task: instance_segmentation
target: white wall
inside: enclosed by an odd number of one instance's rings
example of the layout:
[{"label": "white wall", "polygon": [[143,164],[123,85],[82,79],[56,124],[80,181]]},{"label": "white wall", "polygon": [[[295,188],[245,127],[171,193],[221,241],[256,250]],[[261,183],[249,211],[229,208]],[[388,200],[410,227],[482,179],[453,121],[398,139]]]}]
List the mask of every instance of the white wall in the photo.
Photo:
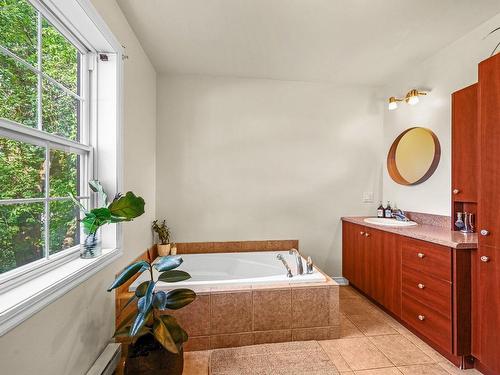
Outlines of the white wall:
[{"label": "white wall", "polygon": [[155,140],[156,118],[156,73],[116,3],[108,0],[92,0],[96,7],[117,37],[127,47],[126,52],[129,56],[124,65],[124,125],[123,134],[124,158],[123,185],[125,189],[132,190],[146,199],[146,214],[131,223],[124,223],[124,255],[120,260],[109,266],[38,313],[0,338],[0,361],[2,374],[23,375],[76,375],[85,374],[113,335],[115,311],[113,294],[105,291],[117,272],[150,245],[150,223],[155,215]]},{"label": "white wall", "polygon": [[375,205],[361,203],[363,191],[373,191],[377,200],[381,186],[380,154],[381,144],[382,107],[370,89],[336,88],[332,85],[271,80],[184,76],[162,76],[158,82],[157,217],[165,217],[172,228],[175,241],[212,241],[286,239],[300,239],[301,250],[332,275],[341,275],[341,232],[340,219],[342,215],[371,213]]},{"label": "white wall", "polygon": [[477,82],[477,64],[488,57],[496,44],[500,39],[500,34],[493,35],[483,41],[485,35],[500,24],[500,14],[490,20],[436,54],[416,66],[408,66],[406,70],[397,75],[383,91],[385,97],[394,96],[403,96],[410,89],[414,88],[431,90],[428,96],[421,98],[421,102],[415,106],[403,104],[395,111],[384,110],[384,159],[393,141],[401,132],[410,127],[421,126],[432,129],[440,140],[442,151],[440,164],[432,177],[421,185],[406,187],[393,182],[384,166],[383,185],[383,195],[385,201],[396,202],[399,208],[411,211],[450,215],[451,187],[451,93],[457,90]]}]

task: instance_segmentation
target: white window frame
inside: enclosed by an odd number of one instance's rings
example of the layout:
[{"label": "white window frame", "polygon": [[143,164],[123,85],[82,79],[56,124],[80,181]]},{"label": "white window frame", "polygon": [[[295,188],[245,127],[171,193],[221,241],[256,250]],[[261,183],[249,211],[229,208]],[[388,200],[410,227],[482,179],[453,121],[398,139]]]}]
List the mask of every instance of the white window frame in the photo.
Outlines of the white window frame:
[{"label": "white window frame", "polygon": [[[43,141],[57,147],[75,149],[86,153],[90,148],[89,167],[89,175],[100,180],[109,194],[122,191],[122,121],[123,101],[122,97],[123,79],[123,48],[94,7],[91,0],[28,0],[55,27],[76,46],[84,46],[89,52],[90,59],[82,59],[82,72],[91,71],[87,84],[80,90],[88,90],[89,99],[81,110],[85,112],[90,124],[88,134],[81,134],[81,142],[86,142],[82,150],[82,144],[8,121],[2,123],[2,131],[13,131],[24,139],[38,139],[43,132]],[[19,274],[7,283],[0,284],[0,336],[24,321],[62,295],[83,282],[122,255],[122,232],[120,223],[103,227],[102,235],[103,243],[103,255],[93,259],[79,259],[79,249],[66,250],[52,256],[52,262],[42,267],[31,267],[34,262],[18,268]],[[109,61],[102,61],[96,57],[101,54],[106,54]]]},{"label": "white window frame", "polygon": [[[88,207],[93,208],[94,204],[86,182],[94,178],[93,160],[94,156],[94,147],[91,136],[95,132],[96,124],[92,119],[91,112],[96,110],[90,106],[91,98],[90,92],[91,82],[95,80],[95,73],[89,69],[89,65],[96,65],[89,59],[95,59],[96,52],[83,44],[39,1],[24,0],[32,5],[37,12],[37,55],[38,59],[36,67],[0,45],[0,52],[14,60],[24,68],[36,74],[38,82],[37,89],[37,128],[33,128],[0,117],[0,137],[35,145],[45,148],[45,187],[44,197],[36,198],[0,199],[0,205],[39,203],[44,203],[43,233],[44,237],[43,257],[37,260],[15,268],[0,275],[0,293],[69,261],[76,259],[79,255],[80,244],[67,249],[50,249],[50,203],[56,201],[71,200],[67,197],[50,197],[50,150],[59,150],[78,154],[81,158],[79,189],[80,194],[77,198]],[[42,68],[42,44],[41,31],[43,17],[80,52],[79,92],[75,93],[45,73]],[[67,138],[45,132],[42,128],[42,80],[46,80],[80,102],[79,120],[80,126],[79,141],[73,141]],[[54,255],[49,253],[54,250],[58,250]],[[84,233],[80,230],[80,239]]]}]

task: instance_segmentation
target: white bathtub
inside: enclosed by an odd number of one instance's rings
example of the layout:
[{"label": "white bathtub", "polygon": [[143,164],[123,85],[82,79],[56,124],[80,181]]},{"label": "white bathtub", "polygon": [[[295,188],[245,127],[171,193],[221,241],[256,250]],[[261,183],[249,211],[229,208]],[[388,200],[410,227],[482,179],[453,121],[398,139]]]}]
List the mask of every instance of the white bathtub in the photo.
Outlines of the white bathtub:
[{"label": "white bathtub", "polygon": [[[306,261],[303,257],[304,275],[297,275],[295,255],[289,255],[288,251],[262,251],[260,252],[220,253],[198,254],[182,254],[183,263],[178,269],[188,272],[192,278],[184,282],[172,283],[158,282],[156,289],[158,290],[185,287],[194,289],[219,286],[230,284],[269,284],[325,282],[327,278],[315,267],[312,274],[306,274]],[[131,284],[129,290],[133,292],[141,282],[149,279],[149,273],[147,270]],[[285,268],[281,261],[277,259],[277,254],[282,254],[292,271],[293,277],[287,277]],[[155,279],[159,276],[155,271]]]}]

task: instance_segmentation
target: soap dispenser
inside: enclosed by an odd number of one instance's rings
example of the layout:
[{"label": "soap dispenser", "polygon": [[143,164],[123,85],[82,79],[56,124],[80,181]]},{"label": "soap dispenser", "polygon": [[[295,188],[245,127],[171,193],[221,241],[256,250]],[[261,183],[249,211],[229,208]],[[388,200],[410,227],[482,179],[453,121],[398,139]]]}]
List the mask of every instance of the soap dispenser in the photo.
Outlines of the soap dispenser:
[{"label": "soap dispenser", "polygon": [[392,218],[392,209],[390,205],[390,201],[387,202],[387,207],[385,209],[385,218]]}]

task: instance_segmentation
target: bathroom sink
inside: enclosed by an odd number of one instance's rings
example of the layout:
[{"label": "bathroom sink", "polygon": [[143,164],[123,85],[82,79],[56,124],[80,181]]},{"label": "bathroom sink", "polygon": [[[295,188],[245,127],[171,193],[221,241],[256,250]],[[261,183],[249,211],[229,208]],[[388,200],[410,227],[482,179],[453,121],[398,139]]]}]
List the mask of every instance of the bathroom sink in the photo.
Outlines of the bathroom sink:
[{"label": "bathroom sink", "polygon": [[419,225],[415,222],[411,221],[399,221],[395,219],[385,218],[366,218],[365,217],[364,222],[371,224],[379,225],[383,226],[402,227],[409,227]]}]

